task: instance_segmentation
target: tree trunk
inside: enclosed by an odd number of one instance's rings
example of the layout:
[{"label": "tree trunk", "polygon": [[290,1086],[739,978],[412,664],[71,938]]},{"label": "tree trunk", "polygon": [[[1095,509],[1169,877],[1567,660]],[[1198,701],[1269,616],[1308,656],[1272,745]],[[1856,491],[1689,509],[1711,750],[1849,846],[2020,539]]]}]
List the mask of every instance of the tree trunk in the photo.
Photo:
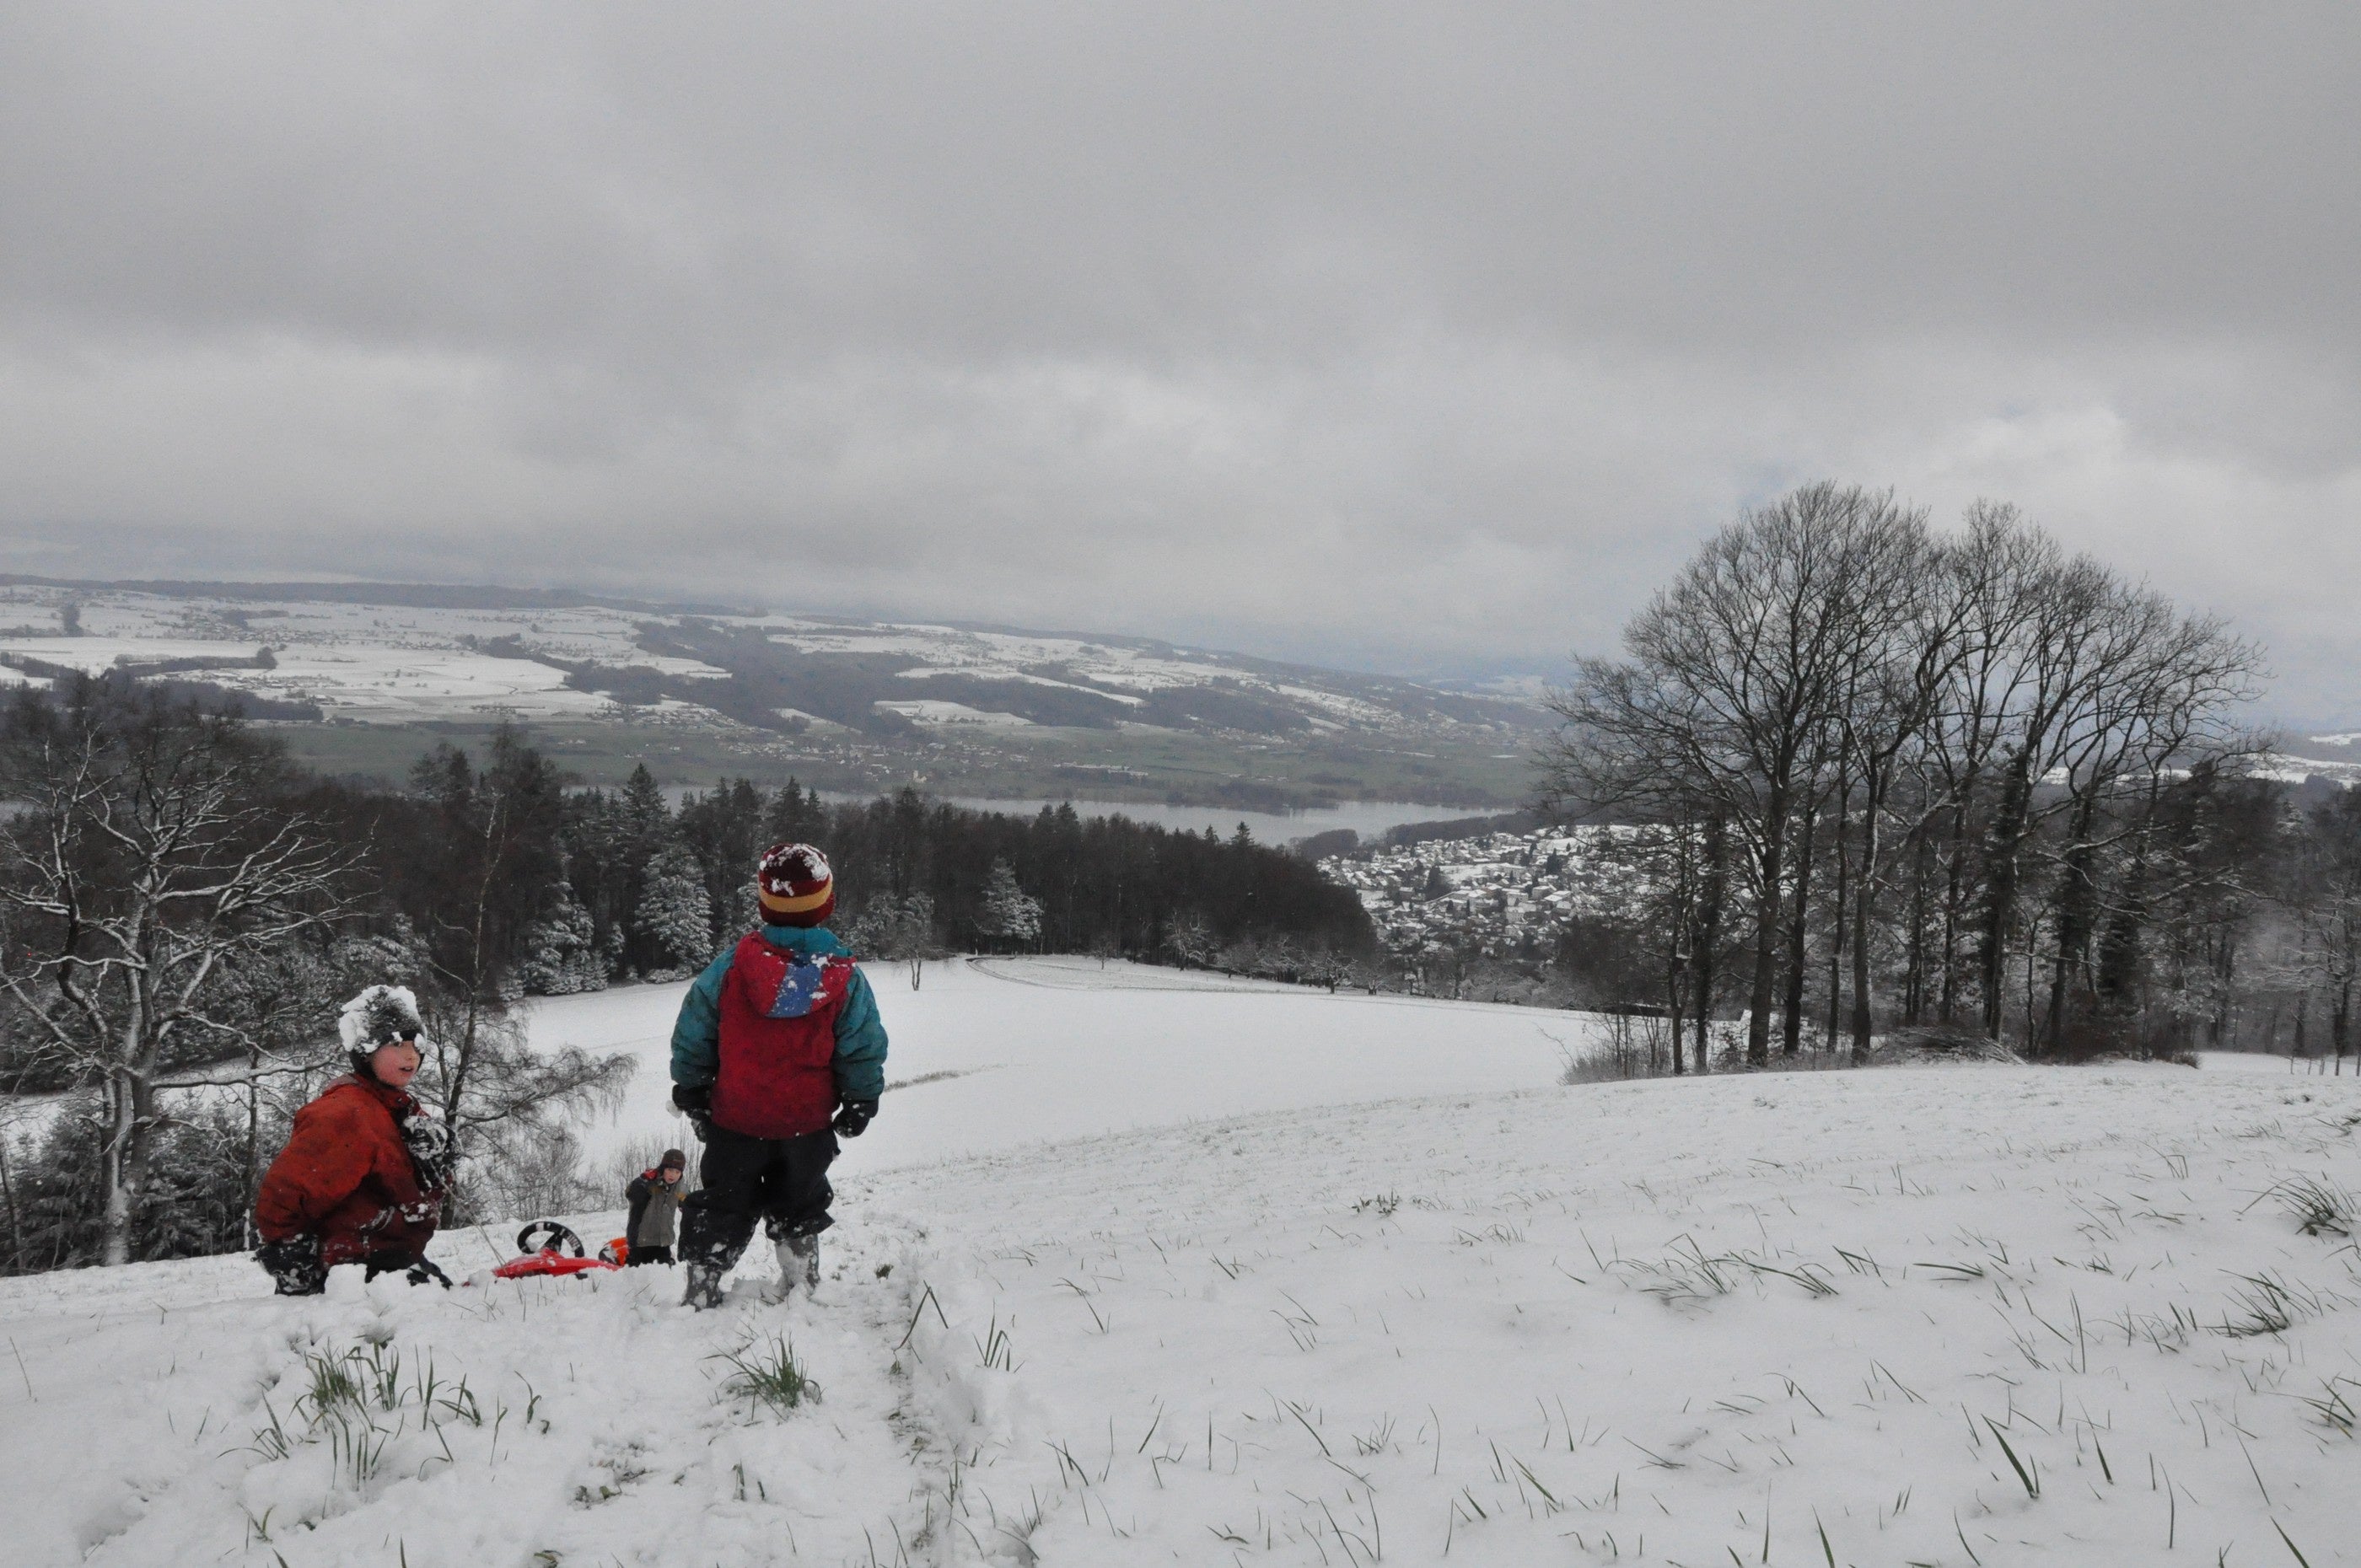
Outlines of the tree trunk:
[{"label": "tree trunk", "polygon": [[2001,1039],[2006,981],[2007,937],[2015,920],[2017,894],[2017,861],[2030,806],[2030,759],[2020,754],[2006,775],[1992,829],[1993,845],[1987,868],[1985,909],[1979,938],[1978,969],[1982,989],[1982,1026],[1988,1038]]},{"label": "tree trunk", "polygon": [[[149,1039],[149,1011],[141,977],[135,968],[129,979],[127,1012],[118,1028],[117,1056],[107,1082],[106,1103],[109,1124],[102,1168],[104,1186],[103,1262],[111,1267],[131,1261],[148,1162],[148,1146],[152,1118],[152,1090],[148,1088],[155,1049]],[[153,946],[145,928],[140,928],[132,944],[134,952],[152,963]]]},{"label": "tree trunk", "polygon": [[1824,1037],[1826,1047],[1833,1050],[1839,1033],[1842,988],[1839,982],[1847,937],[1848,894],[1850,872],[1849,855],[1850,834],[1849,830],[1850,781],[1840,773],[1838,806],[1834,823],[1837,856],[1836,891],[1837,900],[1830,932],[1831,940],[1828,977],[1828,1022]]},{"label": "tree trunk", "polygon": [[2050,1050],[2063,1049],[2067,995],[2073,974],[2087,968],[2088,949],[2096,904],[2095,851],[2089,839],[2095,823],[2096,790],[2078,801],[2070,821],[2070,837],[2057,897],[2057,931],[2047,1017],[2042,1035]]},{"label": "tree trunk", "polygon": [[258,1045],[250,1045],[247,1055],[248,1079],[246,1087],[247,1122],[241,1185],[244,1233],[247,1245],[249,1248],[260,1240],[254,1227],[253,1213],[258,1192],[260,1171],[259,1146],[259,1080],[258,1075],[261,1056]]},{"label": "tree trunk", "polygon": [[1727,831],[1722,818],[1709,818],[1705,830],[1705,868],[1692,950],[1692,961],[1695,971],[1695,1067],[1699,1074],[1710,1073],[1709,1036],[1721,919],[1727,890]]},{"label": "tree trunk", "polygon": [[1673,1076],[1684,1074],[1682,996],[1686,979],[1686,965],[1680,943],[1684,928],[1691,925],[1686,910],[1674,924],[1665,974],[1666,988],[1665,1001],[1670,1034],[1670,1069]]},{"label": "tree trunk", "polygon": [[1942,914],[1943,925],[1940,956],[1941,978],[1938,1014],[1941,1024],[1953,1024],[1959,1002],[1959,941],[1966,895],[1965,871],[1968,849],[1968,809],[1964,799],[1953,807],[1951,834],[1945,871],[1945,891]]},{"label": "tree trunk", "polygon": [[0,1135],[0,1204],[5,1204],[9,1228],[9,1274],[23,1273],[23,1240],[21,1222],[9,1168],[7,1141],[5,1135]]},{"label": "tree trunk", "polygon": [[1910,850],[1912,865],[1911,913],[1903,999],[1903,1022],[1913,1026],[1923,1021],[1927,992],[1927,890],[1930,845],[1922,825],[1913,833]]},{"label": "tree trunk", "polygon": [[2237,1016],[2234,1003],[2237,943],[2235,931],[2225,930],[2221,934],[2217,946],[2217,990],[2216,1007],[2211,1032],[2212,1040],[2217,1049],[2235,1042]]},{"label": "tree trunk", "polygon": [[462,1188],[457,1173],[462,1168],[466,1095],[485,1007],[490,899],[497,872],[506,853],[500,829],[505,814],[506,800],[496,799],[487,819],[485,834],[485,862],[473,911],[465,1018],[456,1059],[446,1080],[446,1100],[444,1113],[452,1145],[451,1179],[446,1182],[442,1218],[447,1223],[457,1216]]},{"label": "tree trunk", "polygon": [[1766,1067],[1769,1059],[1769,1019],[1776,990],[1779,960],[1784,825],[1783,813],[1779,826],[1773,830],[1768,822],[1757,852],[1759,891],[1754,945],[1754,970],[1751,990],[1747,1052],[1750,1065]]},{"label": "tree trunk", "polygon": [[2340,978],[2333,997],[2331,1012],[2332,1044],[2336,1064],[2336,1075],[2342,1076],[2342,1064],[2348,1047],[2348,1034],[2353,992],[2351,978],[2347,975]]},{"label": "tree trunk", "polygon": [[1808,897],[1814,860],[1817,811],[1806,809],[1801,819],[1793,918],[1789,932],[1789,947],[1782,1040],[1782,1054],[1792,1056],[1799,1051],[1806,981]]},{"label": "tree trunk", "polygon": [[1859,1058],[1871,1049],[1874,1025],[1871,996],[1870,949],[1873,894],[1877,872],[1884,789],[1873,786],[1867,792],[1862,844],[1853,904],[1851,1050]]}]

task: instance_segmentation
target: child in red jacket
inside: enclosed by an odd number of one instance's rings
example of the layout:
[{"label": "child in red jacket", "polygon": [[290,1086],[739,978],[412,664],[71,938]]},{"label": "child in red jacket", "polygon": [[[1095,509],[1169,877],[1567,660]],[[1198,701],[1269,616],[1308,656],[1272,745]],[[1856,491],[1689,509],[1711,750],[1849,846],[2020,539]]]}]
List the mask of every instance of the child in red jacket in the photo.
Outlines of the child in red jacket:
[{"label": "child in red jacket", "polygon": [[445,1130],[405,1091],[423,1062],[417,1040],[422,1029],[413,994],[404,987],[372,986],[346,1004],[339,1023],[353,1072],[339,1077],[296,1113],[291,1136],[266,1173],[258,1190],[254,1220],[263,1241],[255,1255],[284,1296],[324,1292],[327,1269],[341,1263],[363,1262],[369,1279],[383,1272],[406,1272],[412,1285],[448,1278],[422,1255],[434,1231],[443,1196],[448,1145]]},{"label": "child in red jacket", "polygon": [[679,1244],[687,1305],[702,1310],[721,1305],[720,1287],[761,1222],[774,1244],[781,1272],[776,1292],[782,1300],[799,1280],[807,1291],[819,1282],[818,1234],[833,1223],[828,1169],[839,1152],[838,1137],[859,1137],[877,1113],[888,1043],[874,998],[851,951],[824,927],[836,905],[832,869],[814,846],[782,843],[766,850],[755,871],[763,926],[719,957],[691,983],[674,1029],[671,1063],[675,1104],[692,1120],[704,1145],[699,1190],[686,1201]]}]

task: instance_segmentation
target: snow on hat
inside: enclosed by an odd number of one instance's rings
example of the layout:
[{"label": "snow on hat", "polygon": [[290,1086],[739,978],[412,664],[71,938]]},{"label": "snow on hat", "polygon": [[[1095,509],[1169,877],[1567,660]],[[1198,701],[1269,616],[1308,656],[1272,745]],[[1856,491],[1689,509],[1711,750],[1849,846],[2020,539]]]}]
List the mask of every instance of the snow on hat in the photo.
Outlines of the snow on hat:
[{"label": "snow on hat", "polygon": [[413,1041],[423,1030],[413,992],[405,987],[380,984],[368,987],[343,1005],[338,1023],[340,1036],[357,1071],[367,1073],[368,1059],[374,1051],[397,1037]]},{"label": "snow on hat", "polygon": [[766,850],[759,861],[756,883],[758,902],[766,923],[794,927],[816,927],[825,922],[834,911],[835,898],[832,872],[827,860],[818,849],[802,843],[778,843]]}]

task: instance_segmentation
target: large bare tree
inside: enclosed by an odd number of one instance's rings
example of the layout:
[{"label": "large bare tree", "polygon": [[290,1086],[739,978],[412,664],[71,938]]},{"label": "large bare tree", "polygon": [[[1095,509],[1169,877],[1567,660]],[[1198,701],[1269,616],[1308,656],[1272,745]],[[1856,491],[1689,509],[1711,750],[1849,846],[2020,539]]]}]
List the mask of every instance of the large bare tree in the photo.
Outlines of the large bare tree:
[{"label": "large bare tree", "polygon": [[350,853],[281,796],[282,757],[229,718],[126,681],[80,682],[59,704],[27,694],[9,712],[0,750],[0,788],[21,806],[0,842],[0,916],[5,919],[0,980],[31,1058],[98,1091],[103,1108],[104,1262],[121,1265],[135,1256],[164,1091],[300,1068],[264,1052],[229,999],[235,970],[336,916]]},{"label": "large bare tree", "polygon": [[[1767,1062],[1774,1012],[1786,1051],[1801,1041],[1809,959],[1823,957],[1831,1044],[1850,1007],[1852,1048],[1872,1044],[1880,952],[1904,954],[1905,1016],[1915,1021],[1928,1002],[1927,970],[1939,969],[1941,1017],[1971,1003],[1986,1034],[2002,1035],[2010,980],[2025,977],[2024,1031],[2036,1045],[2067,1049],[2070,1009],[2100,995],[2103,932],[2125,952],[2149,907],[2184,898],[2190,839],[2157,830],[2194,807],[2165,802],[2176,781],[2232,767],[2247,746],[2230,721],[2251,690],[2257,654],[2213,619],[2190,616],[2086,557],[2069,557],[2008,508],[1979,502],[1957,536],[1937,536],[1889,494],[1818,483],[1749,513],[1712,540],[1627,626],[1623,657],[1586,659],[1554,707],[1565,723],[1543,759],[1543,799],[1561,812],[1649,824],[1673,834],[1675,898],[1631,916],[1686,928],[1657,933],[1667,971],[1696,977],[1695,1016],[1712,1007],[1713,940],[1724,914],[1751,927],[1747,1056]],[[1899,942],[1887,917],[1896,840],[1911,883],[1906,932]],[[2034,1001],[2036,968],[2049,978],[2048,1009]]]},{"label": "large bare tree", "polygon": [[1746,515],[1714,538],[1625,630],[1626,659],[1583,659],[1574,685],[1553,701],[1567,728],[1544,760],[1546,794],[1601,809],[1685,809],[1697,819],[1719,820],[1736,839],[1754,915],[1747,1056],[1766,1062],[1781,966],[1782,907],[1795,872],[1789,861],[1796,828],[1820,803],[1840,697],[1891,597],[1897,543],[1919,526],[1888,494],[1824,483],[1808,486]]}]

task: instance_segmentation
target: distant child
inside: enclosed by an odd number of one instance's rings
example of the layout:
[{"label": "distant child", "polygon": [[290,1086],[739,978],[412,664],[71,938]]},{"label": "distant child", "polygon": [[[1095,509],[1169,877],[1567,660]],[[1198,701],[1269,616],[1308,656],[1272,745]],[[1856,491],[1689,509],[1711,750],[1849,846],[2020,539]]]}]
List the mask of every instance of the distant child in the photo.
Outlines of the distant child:
[{"label": "distant child", "polygon": [[686,1156],[680,1149],[665,1150],[657,1167],[646,1170],[628,1184],[627,1267],[649,1264],[674,1265],[673,1252],[677,1214],[685,1197]]},{"label": "distant child", "polygon": [[837,1136],[858,1137],[877,1113],[888,1041],[872,992],[851,951],[823,927],[836,906],[832,871],[818,849],[784,842],[767,850],[757,863],[756,890],[763,923],[706,969],[689,988],[672,1036],[674,1103],[691,1118],[703,1143],[699,1190],[686,1201],[679,1245],[687,1276],[685,1302],[700,1310],[720,1305],[720,1285],[750,1240],[758,1216],[777,1250],[782,1300],[800,1277],[808,1291],[819,1279],[817,1235],[832,1223],[828,1169],[838,1151]]}]

